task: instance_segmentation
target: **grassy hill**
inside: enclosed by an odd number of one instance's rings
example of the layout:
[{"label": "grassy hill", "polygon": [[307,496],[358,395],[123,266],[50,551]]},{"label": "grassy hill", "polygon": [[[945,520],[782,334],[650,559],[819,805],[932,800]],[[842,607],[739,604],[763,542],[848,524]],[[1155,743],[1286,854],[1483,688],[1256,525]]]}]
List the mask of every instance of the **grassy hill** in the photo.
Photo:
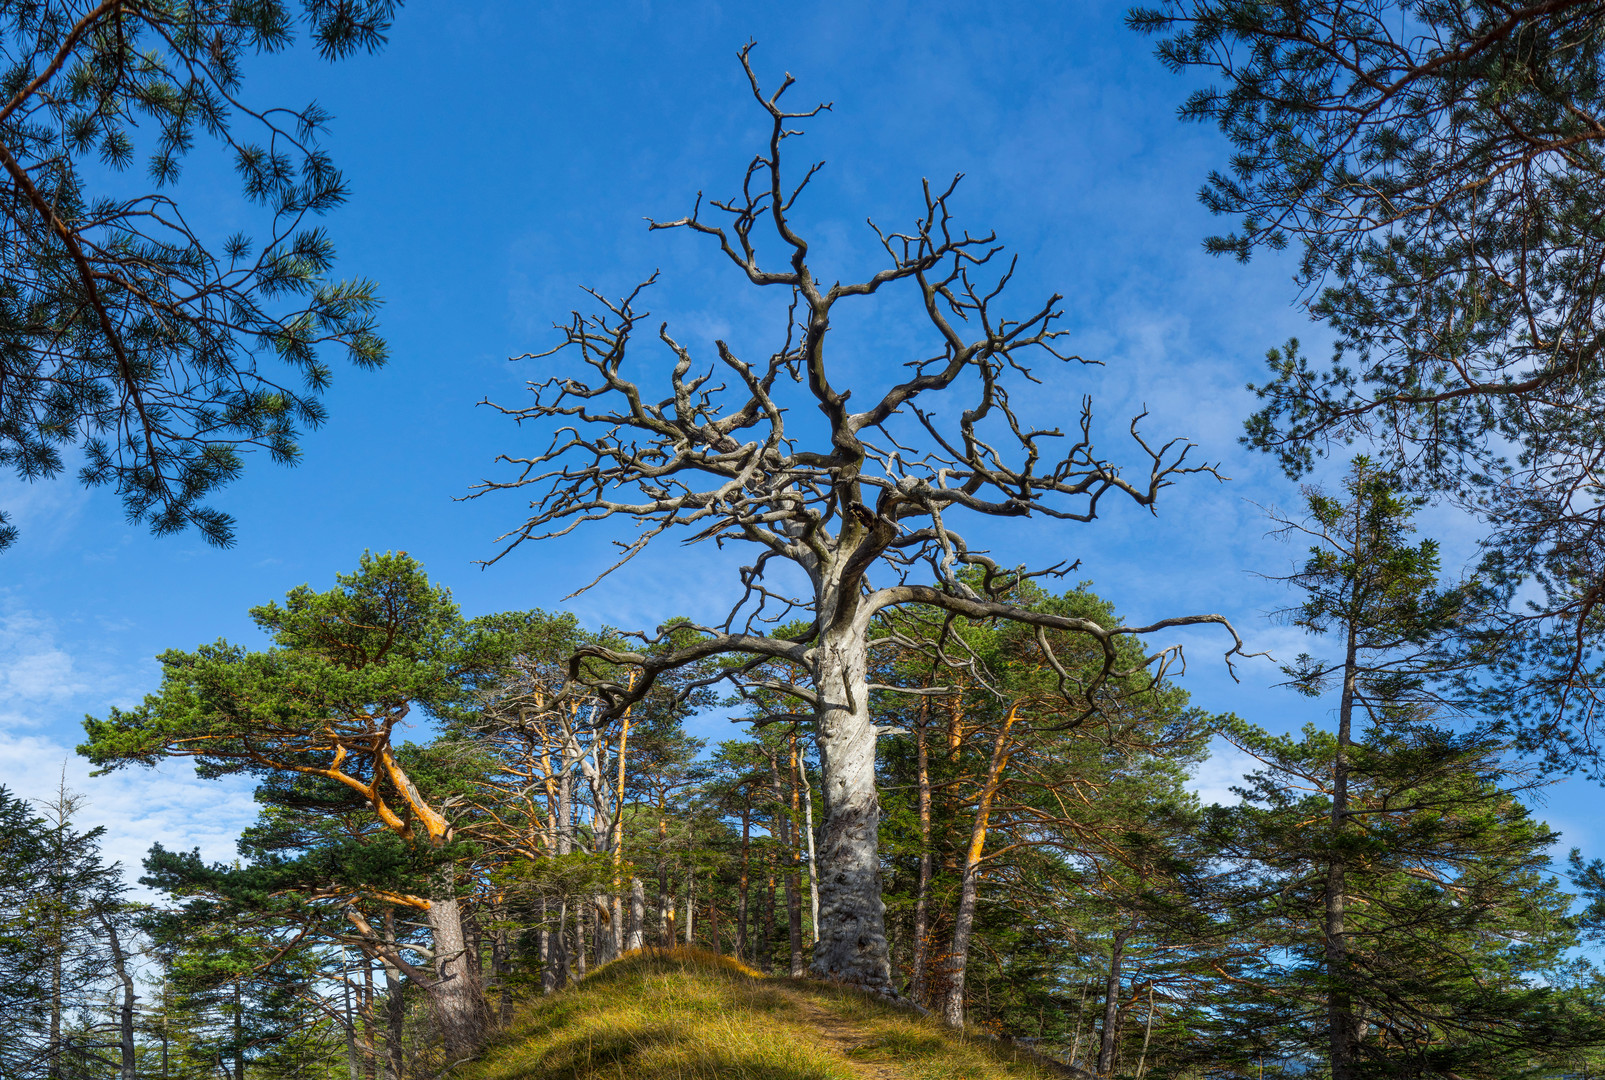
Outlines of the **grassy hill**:
[{"label": "grassy hill", "polygon": [[937,1021],[858,992],[797,979],[767,978],[730,959],[697,950],[645,950],[606,965],[572,988],[528,1003],[510,1026],[476,1060],[457,1069],[453,1080],[727,1080],[1047,1080],[1072,1074],[1025,1051],[972,1033],[952,1031]]}]

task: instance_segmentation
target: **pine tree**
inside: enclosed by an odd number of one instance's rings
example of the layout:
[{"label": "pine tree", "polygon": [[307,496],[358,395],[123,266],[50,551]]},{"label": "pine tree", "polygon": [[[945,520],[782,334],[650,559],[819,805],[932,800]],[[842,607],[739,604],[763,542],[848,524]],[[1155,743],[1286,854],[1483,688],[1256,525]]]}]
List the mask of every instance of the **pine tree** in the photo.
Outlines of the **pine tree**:
[{"label": "pine tree", "polygon": [[1312,541],[1309,558],[1290,579],[1304,600],[1287,614],[1295,625],[1338,641],[1333,659],[1302,655],[1285,669],[1295,687],[1314,697],[1336,689],[1336,723],[1329,733],[1308,726],[1301,737],[1268,735],[1238,721],[1226,727],[1229,738],[1264,764],[1241,787],[1242,806],[1212,808],[1207,837],[1224,871],[1214,879],[1224,896],[1225,934],[1252,937],[1259,949],[1239,957],[1238,978],[1259,991],[1221,1010],[1240,1030],[1254,1033],[1238,1046],[1295,1060],[1316,1052],[1336,1080],[1398,1075],[1400,1070],[1483,1076],[1518,1075],[1596,1033],[1541,984],[1573,940],[1564,897],[1544,868],[1553,834],[1533,819],[1518,797],[1528,789],[1495,725],[1457,718],[1442,681],[1478,661],[1476,583],[1439,587],[1437,544],[1408,542],[1416,503],[1400,494],[1390,478],[1361,457],[1353,464],[1342,499],[1307,490],[1308,518],[1285,526]]}]

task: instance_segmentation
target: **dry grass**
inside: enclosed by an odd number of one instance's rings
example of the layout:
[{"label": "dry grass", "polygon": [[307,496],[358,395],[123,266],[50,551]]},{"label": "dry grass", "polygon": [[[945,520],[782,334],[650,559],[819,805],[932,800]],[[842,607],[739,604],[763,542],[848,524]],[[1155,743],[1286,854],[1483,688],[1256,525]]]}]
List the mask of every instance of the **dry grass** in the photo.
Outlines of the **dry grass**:
[{"label": "dry grass", "polygon": [[474,1061],[457,1070],[452,1080],[817,1080],[1043,1080],[1063,1074],[1021,1052],[976,1035],[951,1031],[938,1023],[865,994],[802,980],[766,978],[734,960],[698,950],[679,949],[636,952],[603,967],[569,990],[527,1003],[510,1027]]}]

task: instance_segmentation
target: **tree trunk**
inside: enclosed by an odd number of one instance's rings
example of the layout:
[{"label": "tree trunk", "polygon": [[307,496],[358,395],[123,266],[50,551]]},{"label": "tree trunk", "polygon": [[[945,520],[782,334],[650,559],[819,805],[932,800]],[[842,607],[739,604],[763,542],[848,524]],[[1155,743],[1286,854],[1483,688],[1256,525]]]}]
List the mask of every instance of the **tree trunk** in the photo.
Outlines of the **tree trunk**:
[{"label": "tree trunk", "polygon": [[807,862],[810,900],[811,938],[813,944],[817,945],[819,938],[819,898],[818,875],[812,807],[812,794],[807,772],[806,760],[796,754],[796,739],[793,735],[793,754],[800,780],[803,812],[803,836],[806,842]]},{"label": "tree trunk", "polygon": [[1134,1080],[1141,1080],[1145,1070],[1146,1056],[1150,1045],[1154,1013],[1154,988],[1150,982],[1148,996],[1148,1007],[1144,1033],[1144,1038]]},{"label": "tree trunk", "polygon": [[927,728],[929,717],[929,698],[921,698],[915,733],[916,737],[920,854],[914,920],[909,995],[915,1003],[922,1004],[927,1000],[926,972],[929,926],[928,897],[932,874],[931,823],[931,787],[929,778]]},{"label": "tree trunk", "polygon": [[135,985],[114,922],[102,913],[101,922],[106,932],[113,960],[115,974],[122,985],[123,993],[119,1014],[120,1080],[135,1080],[136,1062],[134,1031],[135,1001]]},{"label": "tree trunk", "polygon": [[[1344,863],[1335,855],[1328,862],[1325,904],[1324,939],[1328,993],[1329,1048],[1332,1080],[1352,1080],[1355,1045],[1355,1026],[1349,987],[1345,926],[1346,888]],[[1357,635],[1352,620],[1348,628],[1344,679],[1339,709],[1336,756],[1333,769],[1332,836],[1334,852],[1340,848],[1340,837],[1346,829],[1348,805],[1348,749],[1351,744],[1358,661]]]},{"label": "tree trunk", "polygon": [[758,953],[759,969],[767,975],[772,971],[776,902],[776,877],[772,851],[765,859],[766,881],[763,893],[764,901],[762,905],[760,921],[760,936]]},{"label": "tree trunk", "polygon": [[[383,958],[386,983],[386,1054],[389,1080],[403,1080],[405,1062],[403,1041],[405,1018],[404,985],[400,969],[387,959]],[[396,940],[394,909],[386,909],[384,920],[386,944],[393,950]]]},{"label": "tree trunk", "polygon": [[952,1027],[962,1027],[964,1018],[964,995],[967,960],[977,899],[979,868],[983,856],[991,808],[1009,757],[1009,733],[1016,716],[1015,708],[1011,708],[997,735],[987,775],[978,799],[970,842],[966,855],[950,953],[947,984],[943,1012],[944,1019]]},{"label": "tree trunk", "polygon": [[459,903],[448,873],[437,880],[428,914],[435,960],[436,983],[431,992],[441,1036],[449,1054],[454,1060],[471,1052],[476,1045],[480,1032],[479,995],[468,957]]},{"label": "tree trunk", "polygon": [[347,1053],[347,1069],[349,1080],[359,1080],[360,1070],[358,1056],[354,1012],[351,1001],[351,979],[347,951],[343,943],[340,956],[341,960],[342,999],[345,1040]]},{"label": "tree trunk", "polygon": [[1111,960],[1106,989],[1105,1004],[1097,1069],[1098,1075],[1107,1075],[1112,1071],[1119,1027],[1119,994],[1125,946],[1132,933],[1132,928],[1128,926],[1117,930],[1111,943]]},{"label": "tree trunk", "polygon": [[639,877],[632,877],[630,889],[630,913],[626,948],[631,951],[643,949],[644,944],[645,895],[643,883]]},{"label": "tree trunk", "polygon": [[694,883],[695,885],[694,868],[688,866],[686,874],[686,881],[684,897],[684,943],[687,947],[693,944],[695,903]]},{"label": "tree trunk", "polygon": [[737,900],[738,907],[735,946],[736,957],[743,962],[751,962],[749,946],[749,908],[750,846],[751,806],[745,804],[742,809],[742,838],[740,872],[738,881]]},{"label": "tree trunk", "polygon": [[246,1067],[245,1044],[243,1029],[243,995],[240,982],[237,977],[233,983],[234,1011],[233,1025],[234,1043],[234,1080],[245,1080]]},{"label": "tree trunk", "polygon": [[826,813],[819,850],[821,885],[818,943],[812,965],[814,977],[847,983],[878,993],[895,994],[890,979],[879,872],[878,835],[880,812],[875,775],[877,734],[869,712],[866,637],[854,618],[830,619],[814,651],[814,671],[817,700],[815,719]]},{"label": "tree trunk", "polygon": [[506,927],[498,924],[492,939],[492,969],[498,992],[497,1022],[499,1027],[505,1027],[511,1020],[513,1008],[513,992],[510,983],[511,968]]},{"label": "tree trunk", "polygon": [[359,1005],[359,1014],[362,1020],[363,1039],[362,1071],[367,1080],[375,1080],[377,1057],[373,1005],[375,999],[372,963],[370,958],[364,953],[363,958],[364,975],[362,996]]}]

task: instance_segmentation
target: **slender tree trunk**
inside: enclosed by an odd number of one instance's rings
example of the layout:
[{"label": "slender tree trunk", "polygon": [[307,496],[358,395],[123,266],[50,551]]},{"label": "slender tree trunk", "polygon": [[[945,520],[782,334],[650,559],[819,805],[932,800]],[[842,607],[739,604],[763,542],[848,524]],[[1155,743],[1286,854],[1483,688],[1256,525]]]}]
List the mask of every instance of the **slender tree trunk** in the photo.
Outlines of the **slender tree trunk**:
[{"label": "slender tree trunk", "polygon": [[[612,848],[613,875],[612,920],[613,935],[612,952],[615,958],[628,948],[627,941],[628,934],[625,927],[623,861],[624,834],[623,813],[626,784],[626,754],[631,721],[630,712],[625,710],[619,739],[617,780],[614,804]],[[631,686],[635,677],[633,673],[630,678]]]},{"label": "slender tree trunk", "polygon": [[717,906],[712,886],[710,884],[710,895],[708,906],[709,923],[713,952],[718,955],[722,955]]},{"label": "slender tree trunk", "polygon": [[[795,978],[803,975],[805,969],[802,932],[800,827],[799,820],[799,788],[797,780],[797,764],[796,741],[794,735],[791,740],[787,779],[789,790],[789,810],[782,825],[783,839],[787,846],[789,867],[785,878],[790,956],[789,975]],[[776,792],[782,796],[782,808],[786,806],[784,793]]]},{"label": "slender tree trunk", "polygon": [[[404,1038],[405,1012],[404,983],[400,969],[385,958],[384,965],[386,984],[386,1053],[389,1080],[403,1080],[405,1063]],[[396,940],[394,909],[386,909],[384,917],[385,941],[393,953]]]},{"label": "slender tree trunk", "polygon": [[61,911],[65,899],[59,896],[52,912],[53,936],[49,949],[51,968],[50,1010],[48,1038],[48,1054],[47,1075],[50,1080],[60,1080],[62,1073],[63,966],[66,947],[65,934],[65,914]]},{"label": "slender tree trunk", "polygon": [[375,993],[374,988],[372,963],[370,958],[364,953],[363,958],[363,991],[359,1011],[362,1021],[363,1039],[362,1071],[367,1080],[376,1080],[377,1055],[374,1010]]},{"label": "slender tree trunk", "polygon": [[962,1027],[964,1018],[964,992],[967,961],[977,900],[979,868],[983,856],[991,808],[1008,760],[1010,730],[1016,717],[1015,709],[1011,708],[997,735],[987,775],[978,799],[969,847],[966,855],[950,953],[947,986],[943,1010],[944,1019],[951,1026]]},{"label": "slender tree trunk", "polygon": [[1086,983],[1082,983],[1073,1044],[1070,1057],[1070,1063],[1079,1067],[1079,1050],[1083,1029],[1086,1001],[1088,988]]},{"label": "slender tree trunk", "polygon": [[767,975],[773,970],[773,950],[775,923],[776,897],[776,878],[773,853],[769,852],[765,859],[766,881],[760,921],[760,935],[758,957],[760,970]]},{"label": "slender tree trunk", "polygon": [[[498,924],[492,939],[492,968],[498,991],[497,1025],[504,1028],[511,1020],[513,1007],[513,999],[510,978],[512,968],[506,926]],[[498,919],[499,924],[504,920]]]},{"label": "slender tree trunk", "polygon": [[918,806],[920,837],[920,853],[913,932],[910,985],[910,996],[915,1003],[923,1004],[927,999],[926,973],[929,927],[928,899],[932,872],[931,828],[931,787],[929,778],[927,728],[929,717],[929,699],[921,697],[916,728]]},{"label": "slender tree trunk", "polygon": [[811,971],[818,978],[849,983],[874,992],[893,994],[889,969],[879,871],[878,834],[880,812],[875,775],[877,734],[869,712],[867,645],[865,633],[851,613],[832,613],[829,605],[820,604],[823,631],[814,650],[814,679],[817,698],[815,725],[820,756],[826,816],[819,847],[820,881],[819,943],[816,947]]},{"label": "slender tree trunk", "polygon": [[806,842],[807,864],[810,898],[811,940],[816,946],[819,940],[819,895],[818,876],[812,808],[812,792],[807,773],[806,761],[795,753],[797,741],[793,735],[793,750],[800,779],[803,810],[803,835]]},{"label": "slender tree trunk", "polygon": [[119,1014],[120,1080],[136,1080],[136,1061],[134,1031],[135,1003],[135,984],[114,922],[102,913],[100,920],[106,932],[113,961],[115,974],[122,986],[122,998]]},{"label": "slender tree trunk", "polygon": [[1111,945],[1111,961],[1106,987],[1103,1023],[1097,1069],[1098,1075],[1107,1075],[1113,1069],[1115,1052],[1119,1030],[1119,998],[1125,946],[1132,933],[1132,927],[1125,926],[1115,932]]},{"label": "slender tree trunk", "polygon": [[1148,997],[1148,1007],[1145,1025],[1144,1038],[1134,1080],[1141,1080],[1145,1070],[1146,1056],[1150,1045],[1154,1014],[1154,990],[1150,982]]},{"label": "slender tree trunk", "polygon": [[169,1026],[170,1022],[169,1011],[170,1007],[169,986],[166,971],[164,970],[162,985],[161,1049],[161,1074],[162,1080],[169,1080],[170,1074],[170,1043]]},{"label": "slender tree trunk", "polygon": [[246,1062],[243,1029],[243,994],[240,982],[237,977],[233,983],[234,1010],[233,1027],[235,1056],[234,1057],[234,1080],[245,1080]]},{"label": "slender tree trunk", "polygon": [[590,905],[582,901],[577,907],[574,921],[576,944],[574,952],[577,978],[583,980],[587,973],[589,941]]},{"label": "slender tree trunk", "polygon": [[750,841],[751,803],[742,805],[742,836],[741,857],[737,896],[738,907],[735,946],[735,953],[738,959],[744,962],[750,962],[749,944],[749,911]]},{"label": "slender tree trunk", "polygon": [[344,1018],[344,1030],[347,1053],[347,1068],[349,1080],[359,1080],[360,1071],[359,1067],[354,1012],[351,999],[351,981],[347,950],[342,943],[341,954],[342,1003]]},{"label": "slender tree trunk", "polygon": [[559,897],[556,928],[551,937],[551,966],[554,990],[560,990],[571,982],[568,943],[567,897]]},{"label": "slender tree trunk", "polygon": [[[1335,853],[1328,863],[1324,929],[1326,966],[1329,989],[1328,1012],[1331,1080],[1352,1080],[1356,1030],[1349,981],[1345,926],[1346,891],[1345,866]],[[1341,850],[1340,839],[1347,827],[1349,766],[1348,755],[1352,734],[1352,719],[1357,687],[1358,651],[1356,630],[1352,623],[1348,627],[1344,679],[1339,710],[1336,755],[1333,768],[1332,825],[1333,851]]]},{"label": "slender tree trunk", "polygon": [[688,946],[693,945],[695,904],[695,895],[694,890],[695,882],[694,867],[688,866],[686,872],[684,902],[684,944]]}]

